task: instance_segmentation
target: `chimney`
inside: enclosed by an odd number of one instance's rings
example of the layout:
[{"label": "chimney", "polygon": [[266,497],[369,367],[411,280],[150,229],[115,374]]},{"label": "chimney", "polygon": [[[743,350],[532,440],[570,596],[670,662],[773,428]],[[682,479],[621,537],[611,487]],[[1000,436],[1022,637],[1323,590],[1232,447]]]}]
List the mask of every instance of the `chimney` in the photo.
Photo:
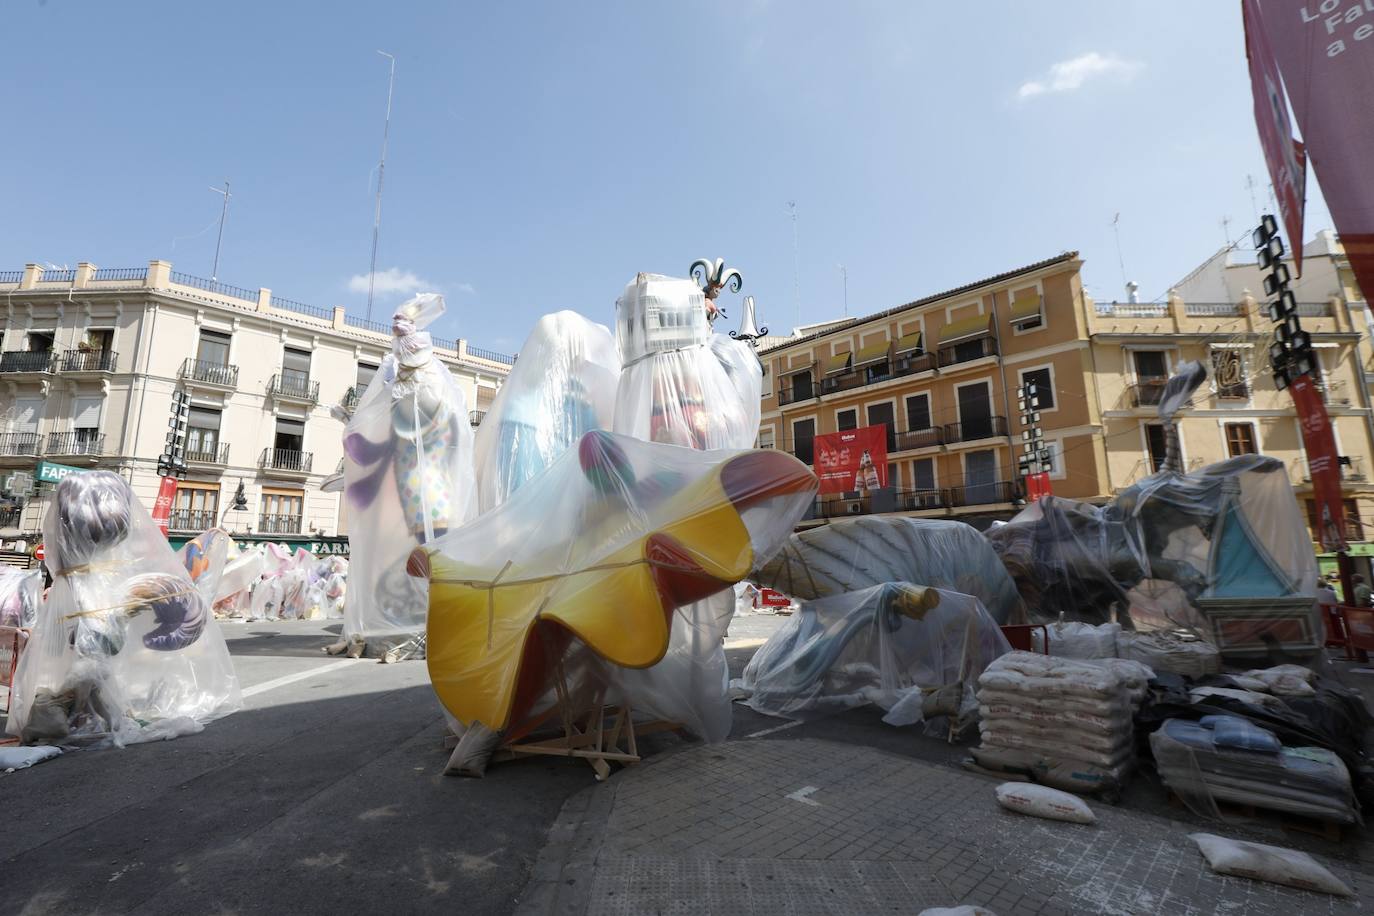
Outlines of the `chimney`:
[{"label": "chimney", "polygon": [[1135,304],[1140,302],[1138,293],[1139,284],[1135,281],[1128,281],[1126,285],[1126,289],[1128,296],[1128,303]]}]

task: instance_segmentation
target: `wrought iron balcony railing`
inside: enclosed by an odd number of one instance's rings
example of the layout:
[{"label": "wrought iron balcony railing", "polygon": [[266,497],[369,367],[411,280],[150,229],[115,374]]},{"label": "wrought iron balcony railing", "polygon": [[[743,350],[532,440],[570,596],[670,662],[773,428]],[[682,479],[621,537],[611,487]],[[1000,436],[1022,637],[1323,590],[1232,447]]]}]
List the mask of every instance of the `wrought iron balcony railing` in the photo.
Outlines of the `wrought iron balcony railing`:
[{"label": "wrought iron balcony railing", "polygon": [[270,395],[278,397],[308,402],[313,404],[318,402],[319,388],[319,382],[310,380],[308,375],[288,370],[271,377],[268,388]]},{"label": "wrought iron balcony railing", "polygon": [[187,358],[183,363],[181,370],[181,377],[188,380],[230,388],[236,387],[239,370],[237,366],[192,358]]},{"label": "wrought iron balcony railing", "polygon": [[169,515],[169,528],[177,531],[202,532],[217,525],[217,510],[200,510],[174,509]]},{"label": "wrought iron balcony railing", "polygon": [[54,355],[52,351],[9,351],[0,354],[0,373],[14,373],[27,372],[44,373],[52,370]]},{"label": "wrought iron balcony railing", "polygon": [[302,515],[260,515],[258,522],[258,532],[268,534],[297,534],[301,532]]},{"label": "wrought iron balcony railing", "polygon": [[286,449],[268,448],[264,449],[258,466],[264,469],[300,473],[310,473],[313,461],[313,453]]},{"label": "wrought iron balcony railing", "polygon": [[986,483],[967,484],[948,488],[949,505],[954,506],[967,506],[1002,503],[1009,503],[1016,499],[1019,491],[1016,481],[998,481]]},{"label": "wrought iron balcony railing", "polygon": [[997,437],[1004,437],[1008,435],[1008,426],[1005,416],[989,416],[973,419],[967,419],[958,423],[946,424],[943,428],[943,438],[945,443],[965,442]]},{"label": "wrought iron balcony railing", "polygon": [[12,432],[0,434],[0,456],[30,456],[37,457],[40,452],[41,437],[38,433],[26,432]]},{"label": "wrought iron balcony railing", "polygon": [[226,465],[228,461],[229,442],[222,442],[196,448],[186,448],[185,457],[188,462]]},{"label": "wrought iron balcony railing", "polygon": [[47,454],[65,456],[98,456],[104,454],[105,434],[80,431],[49,434],[46,448]]}]

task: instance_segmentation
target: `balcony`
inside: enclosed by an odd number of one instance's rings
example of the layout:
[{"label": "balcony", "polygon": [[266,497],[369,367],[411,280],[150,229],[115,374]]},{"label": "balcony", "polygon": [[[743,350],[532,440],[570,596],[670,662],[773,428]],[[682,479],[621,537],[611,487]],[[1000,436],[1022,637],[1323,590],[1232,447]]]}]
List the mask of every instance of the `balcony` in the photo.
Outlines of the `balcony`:
[{"label": "balcony", "polygon": [[[1337,464],[1341,482],[1352,483],[1360,483],[1368,480],[1365,464],[1365,457],[1358,455],[1342,455],[1337,457]],[[1305,457],[1294,458],[1290,467],[1294,473],[1290,473],[1290,479],[1295,483],[1310,483],[1312,479],[1310,467]]]},{"label": "balcony", "polygon": [[943,440],[945,444],[976,441],[991,438],[1009,436],[1007,418],[999,416],[990,416],[944,425],[943,430]]},{"label": "balcony", "polygon": [[216,510],[194,510],[178,509],[171,512],[169,518],[169,528],[176,531],[189,532],[202,532],[214,527],[218,524]]},{"label": "balcony", "polygon": [[258,523],[258,533],[269,534],[299,534],[301,530],[302,517],[298,515],[260,515]]},{"label": "balcony", "polygon": [[1329,406],[1338,406],[1349,407],[1352,403],[1345,381],[1341,380],[1332,380],[1322,379],[1317,382],[1316,387],[1320,393],[1324,402]]},{"label": "balcony", "polygon": [[318,402],[319,382],[310,380],[306,374],[289,370],[272,376],[269,382],[268,389],[269,396],[284,400],[290,400],[314,405]]},{"label": "balcony", "polygon": [[487,413],[487,410],[475,409],[469,411],[469,417],[470,425],[474,428],[478,427],[485,417]]},{"label": "balcony", "polygon": [[1165,319],[1170,316],[1168,303],[1095,303],[1095,312],[1099,317],[1114,318],[1138,318]]},{"label": "balcony", "polygon": [[184,380],[229,390],[237,388],[238,366],[191,358],[187,358],[182,364],[180,377]]},{"label": "balcony", "polygon": [[926,428],[896,433],[895,438],[895,451],[904,451],[941,446],[945,443],[943,427],[935,426]]},{"label": "balcony", "polygon": [[9,351],[0,354],[0,373],[46,373],[52,370],[54,355],[52,351]]},{"label": "balcony", "polygon": [[1202,318],[1209,317],[1236,317],[1244,314],[1242,305],[1236,303],[1222,303],[1188,302],[1184,306],[1185,316]]},{"label": "balcony", "polygon": [[899,491],[897,495],[897,503],[900,511],[917,511],[947,508],[949,504],[947,491],[940,489],[918,489],[907,491]]},{"label": "balcony", "polygon": [[1128,387],[1128,395],[1132,406],[1137,408],[1159,406],[1167,382],[1166,378],[1146,378]]},{"label": "balcony", "polygon": [[38,433],[24,432],[12,432],[0,434],[0,457],[37,457],[40,452],[41,437]]},{"label": "balcony", "polygon": [[194,449],[188,447],[184,457],[189,462],[201,464],[220,465],[228,465],[228,459],[229,443],[223,442],[216,445]]},{"label": "balcony", "polygon": [[265,448],[260,458],[259,467],[264,470],[278,472],[290,475],[308,475],[311,471],[313,460],[313,453],[293,450],[272,448]]},{"label": "balcony", "polygon": [[938,352],[938,365],[942,368],[997,355],[996,343],[992,337],[984,337],[940,348]]},{"label": "balcony", "polygon": [[52,433],[47,437],[46,455],[66,457],[97,457],[104,454],[104,434],[87,431],[75,431],[64,433]]},{"label": "balcony", "polygon": [[62,355],[59,363],[61,371],[65,373],[94,372],[114,372],[118,354],[112,350],[67,350]]},{"label": "balcony", "polygon": [[997,481],[978,484],[967,484],[949,488],[947,492],[950,506],[956,507],[1006,503],[1011,503],[1017,498],[1019,491],[1016,481]]},{"label": "balcony", "polygon": [[819,389],[814,385],[786,387],[779,389],[779,405],[783,406],[800,401],[808,400],[815,397],[819,394]]},{"label": "balcony", "polygon": [[937,359],[935,354],[922,352],[899,357],[896,361],[893,368],[892,377],[902,377],[933,370],[937,367]]},{"label": "balcony", "polygon": [[354,410],[357,406],[366,387],[354,385],[348,388],[340,401],[340,406],[345,410],[350,412]]},{"label": "balcony", "polygon": [[20,527],[23,513],[22,508],[16,507],[11,507],[7,508],[0,508],[0,529],[16,529]]}]

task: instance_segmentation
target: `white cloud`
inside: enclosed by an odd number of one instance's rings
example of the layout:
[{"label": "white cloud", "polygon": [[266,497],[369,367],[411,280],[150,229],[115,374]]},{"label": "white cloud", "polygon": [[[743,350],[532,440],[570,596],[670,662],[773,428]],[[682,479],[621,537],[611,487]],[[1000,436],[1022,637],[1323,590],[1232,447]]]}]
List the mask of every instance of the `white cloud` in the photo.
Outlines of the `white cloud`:
[{"label": "white cloud", "polygon": [[[377,294],[391,294],[395,293],[406,294],[422,291],[435,291],[435,285],[408,270],[393,267],[376,273],[374,287]],[[369,286],[369,276],[365,274],[357,274],[349,278],[348,289],[355,293],[367,293]]]},{"label": "white cloud", "polygon": [[460,283],[455,287],[457,292],[471,295],[475,294],[475,289],[473,285],[469,283]]},{"label": "white cloud", "polygon": [[1022,100],[1049,93],[1069,92],[1082,88],[1088,81],[1103,78],[1116,78],[1127,81],[1143,69],[1143,64],[1125,60],[1110,54],[1106,55],[1093,51],[1068,60],[1057,62],[1050,67],[1047,77],[1041,80],[1031,80],[1022,84],[1017,91],[1018,98]]}]

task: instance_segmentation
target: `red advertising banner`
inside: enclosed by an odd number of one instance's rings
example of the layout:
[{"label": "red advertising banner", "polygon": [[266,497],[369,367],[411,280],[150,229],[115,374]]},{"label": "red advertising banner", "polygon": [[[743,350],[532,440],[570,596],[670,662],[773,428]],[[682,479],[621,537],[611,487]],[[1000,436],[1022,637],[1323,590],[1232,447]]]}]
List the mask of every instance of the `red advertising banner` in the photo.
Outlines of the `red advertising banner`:
[{"label": "red advertising banner", "polygon": [[1333,432],[1325,405],[1310,375],[1304,375],[1291,382],[1288,390],[1292,395],[1298,416],[1312,482],[1317,522],[1317,536],[1323,548],[1329,552],[1345,550],[1343,508],[1337,451]]},{"label": "red advertising banner", "polygon": [[152,512],[152,518],[164,536],[168,536],[170,515],[177,487],[177,477],[162,477],[159,489]]},{"label": "red advertising banner", "polygon": [[1043,496],[1052,495],[1050,476],[1048,472],[1040,472],[1032,474],[1025,475],[1026,497],[1028,502],[1033,502]]},{"label": "red advertising banner", "polygon": [[[1374,4],[1365,0],[1262,0],[1260,22],[1275,55],[1306,147],[1306,153],[1321,186],[1337,231],[1365,297],[1374,296],[1374,183],[1369,176],[1369,166],[1374,160],[1374,44]],[[1289,248],[1299,249],[1301,238],[1289,238]]]},{"label": "red advertising banner", "polygon": [[887,469],[886,424],[877,425],[816,436],[814,440],[815,468],[820,484],[819,493],[832,494],[854,491],[865,492],[887,486]]},{"label": "red advertising banner", "polygon": [[1256,125],[1297,274],[1301,274],[1306,175],[1306,159],[1303,144],[1295,140],[1279,69],[1262,23],[1258,0],[1241,0]]}]

